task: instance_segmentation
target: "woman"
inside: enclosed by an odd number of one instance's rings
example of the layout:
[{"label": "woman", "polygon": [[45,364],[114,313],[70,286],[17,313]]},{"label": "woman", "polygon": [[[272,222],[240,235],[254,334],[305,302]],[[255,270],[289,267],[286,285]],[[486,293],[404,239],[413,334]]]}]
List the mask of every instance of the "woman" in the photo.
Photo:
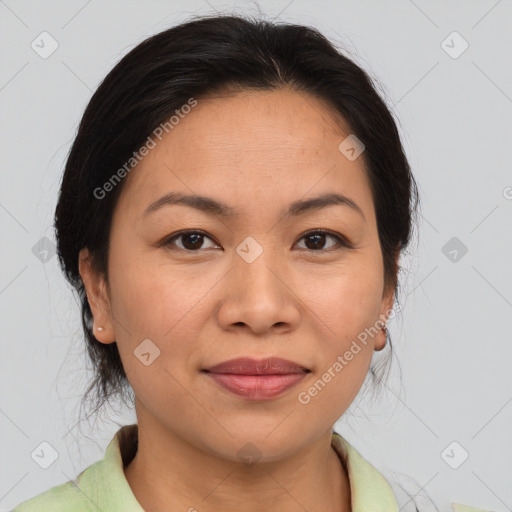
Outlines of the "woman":
[{"label": "woman", "polygon": [[105,78],[87,107],[67,161],[55,216],[59,256],[63,271],[81,298],[84,334],[97,377],[87,392],[95,391],[99,405],[115,393],[134,392],[137,424],[121,428],[108,446],[104,459],[90,466],[73,481],[54,488],[16,507],[15,512],[52,510],[153,511],[263,511],[399,511],[390,483],[333,428],[359,391],[369,371],[374,352],[383,350],[389,340],[386,327],[396,295],[399,257],[409,241],[418,202],[417,192],[394,120],[365,72],[334,48],[318,31],[307,27],[272,23],[231,16],[197,18],[147,39],[125,56]]}]

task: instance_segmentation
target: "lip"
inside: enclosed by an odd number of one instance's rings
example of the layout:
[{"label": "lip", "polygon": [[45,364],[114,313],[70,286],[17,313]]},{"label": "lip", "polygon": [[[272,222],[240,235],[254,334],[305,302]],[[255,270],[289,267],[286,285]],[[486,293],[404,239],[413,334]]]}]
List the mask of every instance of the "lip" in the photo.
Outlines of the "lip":
[{"label": "lip", "polygon": [[262,359],[255,359],[248,357],[243,357],[225,361],[204,370],[213,373],[231,374],[244,375],[281,375],[293,373],[301,373],[310,371],[305,367],[292,361],[276,357],[270,357]]},{"label": "lip", "polygon": [[268,400],[279,396],[289,389],[297,384],[311,371],[300,364],[281,358],[271,357],[259,360],[250,358],[239,358],[223,362],[207,369],[202,370],[206,375],[223,388],[239,396],[249,400]]}]

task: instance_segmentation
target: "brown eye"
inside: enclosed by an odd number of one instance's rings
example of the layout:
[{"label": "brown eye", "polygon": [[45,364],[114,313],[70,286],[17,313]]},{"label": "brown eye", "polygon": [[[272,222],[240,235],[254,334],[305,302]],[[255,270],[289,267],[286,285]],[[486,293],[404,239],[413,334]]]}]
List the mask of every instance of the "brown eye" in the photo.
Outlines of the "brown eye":
[{"label": "brown eye", "polygon": [[[177,233],[165,239],[161,245],[173,250],[176,249],[192,253],[197,252],[203,249],[208,249],[221,248],[213,240],[213,239],[204,232],[199,230],[190,230]],[[305,240],[305,247],[299,248],[315,252],[325,252],[345,248],[351,248],[350,243],[343,237],[330,231],[322,230],[317,230],[309,232],[302,236],[300,240]],[[205,246],[205,240],[209,240],[211,244]]]},{"label": "brown eye", "polygon": [[[317,231],[312,231],[302,236],[301,240],[306,240],[306,245],[305,249],[310,250],[315,252],[324,251],[328,251],[338,249],[342,247],[349,248],[350,244],[342,237],[336,234],[323,230],[315,230]],[[336,243],[325,249],[326,242],[329,238],[334,239]]]},{"label": "brown eye", "polygon": [[[206,239],[213,240],[202,231],[193,230],[195,231],[186,231],[176,234],[164,241],[162,245],[169,246],[173,246],[179,249],[186,251],[192,252],[207,248],[208,249],[218,247],[214,242],[212,247],[204,247],[204,240]],[[175,244],[174,241],[182,239],[182,243],[181,246]]]}]

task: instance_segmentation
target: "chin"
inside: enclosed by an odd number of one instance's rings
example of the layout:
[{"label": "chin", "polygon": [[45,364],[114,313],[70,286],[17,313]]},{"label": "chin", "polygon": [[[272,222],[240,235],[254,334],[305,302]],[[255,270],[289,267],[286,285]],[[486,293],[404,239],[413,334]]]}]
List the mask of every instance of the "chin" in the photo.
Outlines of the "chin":
[{"label": "chin", "polygon": [[208,443],[208,451],[212,452],[217,457],[236,462],[242,462],[248,465],[256,463],[271,462],[279,460],[291,455],[300,448],[301,444],[307,443],[307,439],[300,434],[294,426],[278,426],[282,420],[282,415],[274,420],[270,426],[267,421],[259,427],[256,421],[235,423],[230,423],[228,430],[231,436],[227,432],[222,438],[209,436],[204,440]]}]

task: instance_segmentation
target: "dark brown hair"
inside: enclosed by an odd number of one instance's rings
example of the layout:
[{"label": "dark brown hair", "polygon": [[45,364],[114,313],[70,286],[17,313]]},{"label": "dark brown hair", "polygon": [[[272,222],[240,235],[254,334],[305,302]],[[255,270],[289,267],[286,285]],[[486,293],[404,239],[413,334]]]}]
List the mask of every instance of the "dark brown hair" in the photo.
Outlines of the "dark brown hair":
[{"label": "dark brown hair", "polygon": [[[93,95],[85,111],[66,163],[55,215],[55,224],[59,259],[66,277],[78,293],[82,311],[82,321],[88,353],[94,366],[95,376],[83,399],[95,392],[96,410],[113,395],[131,392],[116,345],[97,342],[92,331],[92,316],[78,268],[79,250],[88,248],[94,259],[95,269],[108,277],[107,260],[112,216],[124,181],[100,199],[94,191],[103,186],[143,144],[152,131],[192,97],[197,99],[228,88],[247,90],[271,90],[285,87],[314,96],[329,105],[335,117],[342,118],[366,148],[362,156],[370,180],[383,258],[385,285],[394,288],[397,299],[399,269],[395,264],[395,252],[405,250],[411,236],[413,216],[417,213],[418,193],[392,114],[378,93],[369,75],[340,51],[315,28],[228,15],[200,17],[156,34],[136,46],[110,71]],[[382,380],[372,365],[370,372],[374,380]]]}]

